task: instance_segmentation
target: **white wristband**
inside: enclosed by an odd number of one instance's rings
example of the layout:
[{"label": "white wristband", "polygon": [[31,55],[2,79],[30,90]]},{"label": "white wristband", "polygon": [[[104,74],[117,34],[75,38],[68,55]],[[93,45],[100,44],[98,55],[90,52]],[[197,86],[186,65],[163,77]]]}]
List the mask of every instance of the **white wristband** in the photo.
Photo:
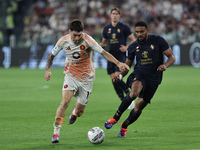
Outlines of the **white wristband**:
[{"label": "white wristband", "polygon": [[122,80],[122,74],[120,74],[118,78],[120,80]]}]

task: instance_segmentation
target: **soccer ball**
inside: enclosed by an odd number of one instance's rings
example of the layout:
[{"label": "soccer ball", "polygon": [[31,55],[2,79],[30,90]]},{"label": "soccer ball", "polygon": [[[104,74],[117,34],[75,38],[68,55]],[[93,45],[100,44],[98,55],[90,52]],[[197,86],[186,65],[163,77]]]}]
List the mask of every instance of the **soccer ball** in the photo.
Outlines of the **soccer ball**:
[{"label": "soccer ball", "polygon": [[99,127],[95,127],[91,128],[88,132],[88,140],[93,144],[98,144],[102,143],[105,137],[105,134],[103,130]]}]

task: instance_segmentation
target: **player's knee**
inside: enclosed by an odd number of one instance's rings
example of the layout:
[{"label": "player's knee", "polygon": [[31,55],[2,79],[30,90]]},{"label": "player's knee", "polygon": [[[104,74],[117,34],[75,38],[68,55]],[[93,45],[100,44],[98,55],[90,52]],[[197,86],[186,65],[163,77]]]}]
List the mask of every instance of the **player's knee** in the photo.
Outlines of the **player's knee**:
[{"label": "player's knee", "polygon": [[140,108],[135,106],[134,111],[136,114],[141,114],[142,113],[142,109],[140,109]]},{"label": "player's knee", "polygon": [[130,94],[129,95],[132,100],[136,99],[137,98],[139,94],[135,92],[130,92]]},{"label": "player's knee", "polygon": [[68,106],[70,101],[68,100],[62,100],[61,104],[60,104],[62,108],[66,109]]}]

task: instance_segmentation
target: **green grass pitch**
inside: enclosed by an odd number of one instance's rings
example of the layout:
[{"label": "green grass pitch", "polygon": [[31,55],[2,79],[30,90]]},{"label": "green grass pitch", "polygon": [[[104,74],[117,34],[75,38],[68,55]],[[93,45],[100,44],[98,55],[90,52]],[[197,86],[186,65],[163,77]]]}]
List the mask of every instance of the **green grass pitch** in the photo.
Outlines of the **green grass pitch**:
[{"label": "green grass pitch", "polygon": [[[120,103],[120,101],[114,91],[110,78],[106,73],[106,69],[96,69],[96,79],[93,86],[93,90],[84,114],[72,125],[68,125],[68,118],[71,113],[73,105],[75,104],[75,99],[73,98],[67,110],[66,117],[62,126],[59,144],[51,144],[51,140],[53,133],[53,124],[56,110],[61,100],[61,91],[64,77],[62,68],[51,68],[52,74],[51,80],[47,82],[44,77],[45,70],[34,70],[28,69],[22,70],[18,68],[10,68],[8,69],[0,68],[0,149],[5,150],[64,150],[68,149],[77,150],[100,150],[104,149],[109,150],[179,150],[200,149],[200,69],[187,66],[183,67],[174,66],[164,71],[163,82],[159,87],[150,105],[147,106],[138,120],[133,124],[129,126],[126,138],[117,138],[121,122],[124,121],[131,111],[127,109],[117,124],[111,129],[107,131],[104,127],[105,121],[113,116]],[[93,126],[100,126],[105,132],[105,139],[102,144],[96,145],[89,143],[87,137],[87,133]]]}]

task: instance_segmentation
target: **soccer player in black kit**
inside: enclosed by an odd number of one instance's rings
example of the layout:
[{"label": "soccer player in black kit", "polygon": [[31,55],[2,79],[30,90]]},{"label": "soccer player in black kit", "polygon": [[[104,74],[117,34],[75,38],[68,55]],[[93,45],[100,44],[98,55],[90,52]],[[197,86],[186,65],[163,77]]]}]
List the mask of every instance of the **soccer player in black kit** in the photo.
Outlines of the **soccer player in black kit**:
[{"label": "soccer player in black kit", "polygon": [[[134,42],[135,40],[135,38],[129,27],[126,24],[119,22],[120,16],[120,10],[117,8],[113,8],[110,13],[111,23],[105,26],[103,30],[103,37],[101,43],[99,43],[100,46],[105,47],[107,44],[108,42],[109,49],[109,53],[111,53],[117,60],[125,63],[126,59],[126,51],[128,47],[128,45],[126,45],[127,39],[127,38],[130,39],[130,43]],[[119,98],[122,100],[124,99],[124,93],[128,95],[129,91],[128,87],[123,80],[122,80],[118,82],[114,82],[112,81],[114,88]],[[112,79],[120,74],[120,71],[118,67],[113,63],[108,62],[107,69],[107,73],[110,75],[111,79]],[[134,105],[135,105],[134,100],[133,103],[128,107],[131,109],[133,109]]]},{"label": "soccer player in black kit", "polygon": [[[149,31],[145,22],[141,21],[135,24],[135,33],[137,37],[136,41],[130,44],[127,50],[128,54],[126,61],[126,63],[130,68],[136,56],[136,62],[133,73],[130,74],[127,80],[127,85],[131,88],[131,92],[124,98],[114,116],[105,123],[105,128],[109,129],[116,123],[117,123],[123,113],[134,99],[138,98],[138,99],[134,108],[130,113],[127,119],[121,123],[120,131],[117,137],[126,137],[127,131],[127,127],[138,119],[143,110],[151,100],[158,87],[162,80],[162,75],[165,70],[175,62],[175,57],[170,47],[166,41],[162,37],[154,35],[149,35],[148,33]],[[168,57],[167,61],[163,64],[163,54]],[[114,76],[114,82],[119,81],[119,76]],[[121,73],[123,77],[129,72],[126,70]]]}]

